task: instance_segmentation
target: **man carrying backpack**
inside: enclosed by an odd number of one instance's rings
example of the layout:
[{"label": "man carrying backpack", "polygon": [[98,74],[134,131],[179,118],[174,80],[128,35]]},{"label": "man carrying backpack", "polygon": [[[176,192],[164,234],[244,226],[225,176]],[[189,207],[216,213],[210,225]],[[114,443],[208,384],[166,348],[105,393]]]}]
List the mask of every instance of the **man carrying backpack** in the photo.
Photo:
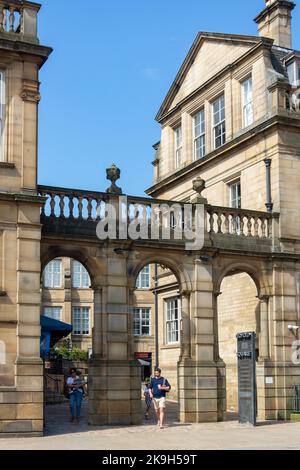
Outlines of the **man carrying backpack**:
[{"label": "man carrying backpack", "polygon": [[166,393],[171,390],[171,386],[165,378],[161,376],[161,369],[157,367],[155,370],[155,377],[151,378],[151,381],[149,387],[150,395],[153,400],[154,407],[157,415],[158,425],[163,430],[163,424],[165,416],[166,402]]}]

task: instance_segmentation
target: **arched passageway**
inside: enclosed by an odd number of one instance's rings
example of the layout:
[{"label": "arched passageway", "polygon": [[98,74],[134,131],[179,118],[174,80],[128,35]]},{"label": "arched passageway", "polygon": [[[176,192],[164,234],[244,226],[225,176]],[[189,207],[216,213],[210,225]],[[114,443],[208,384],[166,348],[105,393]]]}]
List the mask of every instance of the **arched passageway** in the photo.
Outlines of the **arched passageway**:
[{"label": "arched passageway", "polygon": [[248,273],[244,272],[233,274],[229,274],[222,280],[218,302],[217,314],[218,316],[218,345],[219,357],[224,361],[226,368],[226,388],[225,409],[228,418],[231,412],[235,414],[238,412],[238,382],[237,359],[237,343],[236,334],[243,332],[254,332],[257,334],[256,353],[257,359],[259,356],[259,344],[260,302],[258,298],[257,286]]},{"label": "arched passageway", "polygon": [[[76,259],[65,256],[61,256],[47,261],[42,272],[41,285],[42,297],[41,310],[41,355],[44,365],[44,391],[45,413],[45,425],[51,421],[51,411],[55,404],[66,405],[61,407],[58,426],[69,421],[69,417],[66,382],[71,368],[76,368],[85,382],[89,382],[89,358],[92,354],[93,348],[92,334],[94,323],[94,293],[89,273],[83,264]],[[88,398],[88,384],[84,391],[85,402]],[[85,412],[80,418],[87,422],[87,413]],[[87,409],[86,402],[83,408]]]}]

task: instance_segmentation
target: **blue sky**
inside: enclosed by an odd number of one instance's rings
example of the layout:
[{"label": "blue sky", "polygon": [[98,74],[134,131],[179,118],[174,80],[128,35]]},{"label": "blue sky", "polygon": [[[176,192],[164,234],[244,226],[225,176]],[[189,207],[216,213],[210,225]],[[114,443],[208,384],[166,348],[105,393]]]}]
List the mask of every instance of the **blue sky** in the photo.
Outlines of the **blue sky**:
[{"label": "blue sky", "polygon": [[[42,98],[39,114],[39,183],[51,185],[103,191],[110,185],[106,180],[105,170],[113,162],[119,166],[122,172],[119,183],[125,193],[133,195],[143,195],[145,189],[152,185],[153,177],[153,152],[152,145],[160,139],[160,129],[154,118],[157,111],[198,31],[211,31],[241,34],[256,34],[256,26],[252,20],[263,8],[264,0],[216,0],[210,2],[192,0],[42,0],[43,7],[39,15],[39,35],[41,43],[54,48],[54,52],[43,68],[40,75]],[[300,49],[300,30],[296,27],[300,19],[300,4],[294,12],[294,47]]]}]

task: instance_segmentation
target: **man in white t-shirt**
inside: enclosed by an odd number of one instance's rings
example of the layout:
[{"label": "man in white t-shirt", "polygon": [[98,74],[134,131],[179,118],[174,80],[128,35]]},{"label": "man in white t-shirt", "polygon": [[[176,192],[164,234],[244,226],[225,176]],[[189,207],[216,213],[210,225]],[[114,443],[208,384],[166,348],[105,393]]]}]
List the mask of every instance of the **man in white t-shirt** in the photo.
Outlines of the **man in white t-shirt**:
[{"label": "man in white t-shirt", "polygon": [[[81,406],[83,395],[84,390],[83,389],[84,383],[81,378],[77,372],[75,368],[70,370],[70,375],[67,379],[66,383],[69,391],[70,407],[71,418],[71,422],[74,422],[75,419],[78,424],[81,412]],[[75,409],[76,411],[76,418],[75,415]]]}]

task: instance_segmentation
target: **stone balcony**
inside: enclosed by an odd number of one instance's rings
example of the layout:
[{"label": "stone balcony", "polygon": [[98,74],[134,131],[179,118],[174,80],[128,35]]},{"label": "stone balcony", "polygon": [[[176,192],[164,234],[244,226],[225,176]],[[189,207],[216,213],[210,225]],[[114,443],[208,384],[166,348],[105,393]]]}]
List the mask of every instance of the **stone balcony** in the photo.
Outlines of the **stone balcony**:
[{"label": "stone balcony", "polygon": [[36,3],[20,0],[12,0],[6,1],[0,0],[0,39],[4,39],[16,41],[20,41],[38,44],[39,42],[37,35],[37,15],[42,5]]},{"label": "stone balcony", "polygon": [[50,237],[92,240],[97,241],[96,228],[98,223],[106,217],[108,209],[108,203],[116,208],[117,223],[122,216],[127,224],[126,235],[119,236],[120,225],[117,225],[117,236],[119,240],[127,241],[127,229],[129,225],[145,223],[144,238],[133,242],[139,244],[163,245],[170,248],[185,249],[187,231],[204,230],[204,247],[229,251],[242,251],[262,253],[279,252],[279,214],[241,209],[214,206],[207,204],[202,205],[202,225],[197,224],[196,217],[196,204],[137,197],[55,187],[39,186],[39,195],[45,198],[45,203],[41,212],[41,222],[43,226],[43,237]]}]

